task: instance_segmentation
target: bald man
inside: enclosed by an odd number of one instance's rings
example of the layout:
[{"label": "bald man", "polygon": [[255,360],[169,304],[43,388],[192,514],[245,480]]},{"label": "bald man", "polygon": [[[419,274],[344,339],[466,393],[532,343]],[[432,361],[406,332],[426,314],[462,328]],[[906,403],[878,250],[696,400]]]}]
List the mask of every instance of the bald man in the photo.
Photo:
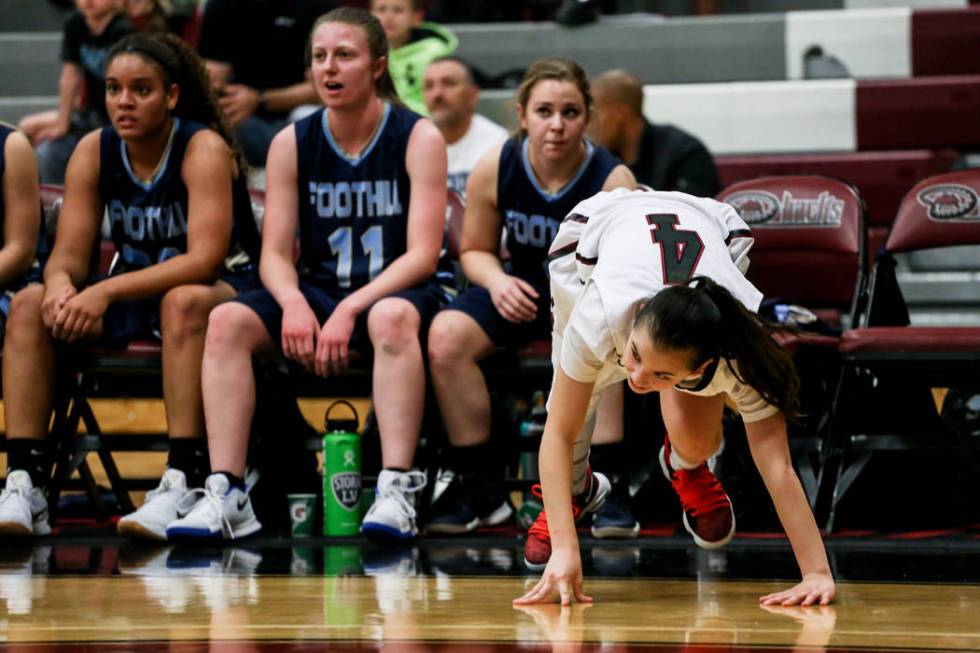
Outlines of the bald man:
[{"label": "bald man", "polygon": [[435,60],[426,67],[423,82],[423,96],[430,118],[442,134],[447,144],[448,166],[448,186],[464,196],[468,177],[479,158],[494,146],[504,141],[508,135],[506,129],[494,122],[476,113],[479,96],[479,89],[467,64],[458,58],[447,56]]},{"label": "bald man", "polygon": [[638,181],[660,191],[680,191],[702,197],[712,197],[720,191],[720,182],[711,154],[697,138],[671,125],[650,124],[643,115],[643,85],[639,79],[625,70],[610,70],[593,79],[591,83],[595,111],[590,129],[593,140],[613,152],[630,168]]}]

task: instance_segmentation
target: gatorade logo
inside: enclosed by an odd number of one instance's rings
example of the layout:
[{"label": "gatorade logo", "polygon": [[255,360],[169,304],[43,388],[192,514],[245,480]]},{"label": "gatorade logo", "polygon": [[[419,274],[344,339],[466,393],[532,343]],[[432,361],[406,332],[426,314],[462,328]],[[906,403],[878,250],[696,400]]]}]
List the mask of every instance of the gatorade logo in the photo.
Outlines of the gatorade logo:
[{"label": "gatorade logo", "polygon": [[304,523],[307,519],[307,505],[303,502],[296,502],[291,507],[291,517],[294,524]]},{"label": "gatorade logo", "polygon": [[359,505],[361,490],[361,477],[360,473],[344,472],[331,475],[331,485],[334,497],[337,503],[344,507],[347,510],[352,512]]}]

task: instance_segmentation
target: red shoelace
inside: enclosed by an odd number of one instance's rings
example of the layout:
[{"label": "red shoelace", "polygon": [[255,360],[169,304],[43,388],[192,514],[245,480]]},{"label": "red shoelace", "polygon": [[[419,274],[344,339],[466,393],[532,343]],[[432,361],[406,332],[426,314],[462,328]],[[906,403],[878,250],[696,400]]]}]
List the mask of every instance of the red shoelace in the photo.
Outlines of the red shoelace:
[{"label": "red shoelace", "polygon": [[[528,535],[537,537],[539,539],[543,539],[550,540],[550,535],[548,527],[546,514],[543,508],[528,530]],[[577,521],[582,511],[582,508],[575,499],[572,500],[572,507],[573,521]],[[542,491],[540,484],[534,484],[531,489],[531,493],[543,501]]]}]

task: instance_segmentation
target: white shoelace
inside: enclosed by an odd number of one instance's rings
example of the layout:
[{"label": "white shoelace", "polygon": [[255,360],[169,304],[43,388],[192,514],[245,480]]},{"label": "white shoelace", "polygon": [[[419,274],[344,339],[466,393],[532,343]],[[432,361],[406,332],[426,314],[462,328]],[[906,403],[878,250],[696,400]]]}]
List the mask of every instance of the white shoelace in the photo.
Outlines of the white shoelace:
[{"label": "white shoelace", "polygon": [[196,488],[187,492],[185,497],[189,499],[191,497],[195,498],[200,497],[200,499],[195,501],[193,509],[187,514],[188,519],[196,513],[203,513],[202,516],[209,525],[213,520],[218,520],[221,526],[223,536],[233,539],[230,521],[225,515],[222,506],[223,497],[205,488]]},{"label": "white shoelace", "polygon": [[409,499],[409,495],[414,494],[422,490],[426,486],[427,478],[424,472],[417,470],[413,470],[403,474],[401,477],[407,479],[408,483],[404,485],[398,483],[394,480],[386,483],[378,488],[379,495],[383,498],[388,498],[392,500],[408,513],[413,520],[416,516],[416,511],[413,504]]},{"label": "white shoelace", "polygon": [[20,487],[10,488],[5,487],[1,493],[0,491],[0,506],[15,494],[20,495],[29,505],[29,497],[25,491],[25,489]]}]

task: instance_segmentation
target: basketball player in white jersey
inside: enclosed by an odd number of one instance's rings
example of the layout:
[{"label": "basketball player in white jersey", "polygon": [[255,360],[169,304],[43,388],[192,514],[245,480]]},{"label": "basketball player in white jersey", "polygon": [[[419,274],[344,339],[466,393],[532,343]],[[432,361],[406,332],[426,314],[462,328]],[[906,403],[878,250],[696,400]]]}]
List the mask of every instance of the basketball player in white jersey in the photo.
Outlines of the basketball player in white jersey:
[{"label": "basketball player in white jersey", "polygon": [[539,460],[542,492],[548,521],[528,534],[526,553],[540,560],[543,547],[551,550],[542,579],[515,604],[549,601],[557,590],[563,603],[592,600],[584,595],[572,496],[583,490],[597,399],[602,389],[625,378],[635,393],[659,392],[668,435],[660,454],[661,467],[681,499],[684,525],[703,549],[725,545],[735,532],[734,517],[729,498],[706,464],[722,443],[721,417],[728,394],[744,420],[752,456],[770,493],[801,570],[802,581],[790,589],[759,598],[764,605],[826,604],[834,599],[835,585],[817,526],[791,462],[787,441],[786,418],[796,416],[799,383],[791,358],[777,346],[755,314],[763,295],[743,276],[752,239],[748,227],[730,206],[680,193],[616,190],[582,201],[564,221],[552,245],[549,270],[554,304],[553,364],[555,372]]}]

